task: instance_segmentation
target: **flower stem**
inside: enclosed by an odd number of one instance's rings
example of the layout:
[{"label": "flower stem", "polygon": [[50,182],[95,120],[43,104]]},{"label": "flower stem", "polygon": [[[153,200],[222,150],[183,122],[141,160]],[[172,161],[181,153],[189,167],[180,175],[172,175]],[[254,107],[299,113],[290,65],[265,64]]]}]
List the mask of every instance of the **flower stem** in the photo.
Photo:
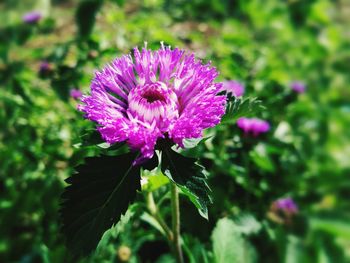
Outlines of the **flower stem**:
[{"label": "flower stem", "polygon": [[169,244],[172,244],[173,236],[173,234],[171,230],[165,222],[160,214],[157,206],[154,200],[152,192],[148,192],[146,197],[147,199],[147,206],[150,212],[153,217],[159,224],[162,228],[169,242]]},{"label": "flower stem", "polygon": [[173,243],[173,247],[176,258],[177,263],[184,263],[183,256],[180,240],[181,240],[180,231],[180,214],[179,199],[179,195],[178,190],[176,184],[172,183],[171,184],[171,197],[172,217],[172,223]]}]

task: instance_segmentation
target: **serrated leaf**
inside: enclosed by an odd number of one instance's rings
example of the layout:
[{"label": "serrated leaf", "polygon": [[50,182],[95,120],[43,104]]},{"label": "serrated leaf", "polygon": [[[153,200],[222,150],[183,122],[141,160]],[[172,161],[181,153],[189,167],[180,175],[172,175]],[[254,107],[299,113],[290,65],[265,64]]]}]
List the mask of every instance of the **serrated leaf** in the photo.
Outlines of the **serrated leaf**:
[{"label": "serrated leaf", "polygon": [[140,189],[140,167],[135,167],[132,164],[136,156],[135,152],[116,156],[110,156],[90,157],[85,159],[85,163],[76,167],[77,173],[65,180],[68,184],[62,196],[63,201],[61,205],[61,217],[63,224],[62,231],[66,238],[67,242],[67,246],[75,257],[85,256],[92,252],[97,246],[104,232],[117,223],[122,215],[128,210],[128,205],[134,201],[136,195],[136,191]]},{"label": "serrated leaf", "polygon": [[226,124],[235,123],[239,117],[247,117],[251,116],[265,108],[262,105],[261,101],[256,98],[246,98],[244,99],[236,98],[232,101],[228,101],[226,112],[222,119],[221,123]]},{"label": "serrated leaf", "polygon": [[197,159],[193,158],[185,157],[169,148],[162,150],[161,169],[164,175],[165,175],[172,181],[177,184],[185,195],[187,195],[197,208],[202,216],[208,220],[208,212],[207,205],[211,203],[211,199],[209,194],[210,190],[206,182],[206,176],[205,172],[204,167],[196,163]]},{"label": "serrated leaf", "polygon": [[76,144],[76,147],[86,147],[95,146],[102,150],[104,153],[108,153],[108,155],[119,155],[120,153],[124,153],[128,152],[128,148],[126,142],[119,142],[112,144],[110,144],[106,142],[102,139],[101,134],[95,129],[91,129],[93,130],[87,130],[86,133],[81,136],[80,137],[81,143]]}]

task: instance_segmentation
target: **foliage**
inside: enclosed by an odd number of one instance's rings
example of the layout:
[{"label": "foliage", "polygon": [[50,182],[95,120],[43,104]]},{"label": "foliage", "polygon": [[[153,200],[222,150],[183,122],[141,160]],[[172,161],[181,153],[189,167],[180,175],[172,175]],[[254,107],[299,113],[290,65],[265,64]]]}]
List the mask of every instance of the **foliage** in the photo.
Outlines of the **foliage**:
[{"label": "foliage", "polygon": [[170,149],[167,149],[162,152],[162,157],[161,170],[169,179],[177,184],[185,195],[187,195],[199,210],[200,214],[205,218],[208,219],[208,210],[207,206],[211,203],[209,192],[210,190],[206,182],[206,176],[204,168],[196,163],[196,159],[183,156]]},{"label": "foliage", "polygon": [[[90,157],[85,160],[86,163],[77,167],[77,174],[65,180],[69,184],[62,196],[64,200],[61,211],[63,222],[63,231],[67,239],[67,244],[70,250],[78,256],[81,254],[85,255],[90,253],[97,245],[105,231],[118,221],[121,215],[125,213],[129,204],[133,202],[135,198],[137,190],[140,190],[140,166],[132,166],[132,162],[136,155],[132,153],[116,156],[112,156]],[[115,172],[115,164],[118,163],[118,170]]]},{"label": "foliage", "polygon": [[251,246],[244,238],[234,222],[226,218],[223,218],[218,221],[216,226],[212,234],[213,246],[214,262],[219,263],[231,262],[235,263],[242,262],[256,262],[256,257],[254,249]]},{"label": "foliage", "polygon": [[[135,201],[118,224],[103,235],[96,252],[83,262],[172,262],[171,252],[155,214],[170,222],[169,180],[196,180],[192,185],[204,184],[202,166],[206,167],[208,183],[213,204],[199,192],[192,195],[183,188],[185,196],[181,196],[182,244],[187,262],[240,262],[244,259],[257,262],[349,262],[349,232],[350,206],[348,195],[350,166],[348,161],[350,132],[349,53],[350,42],[346,37],[350,24],[347,0],[275,1],[243,0],[235,1],[175,0],[121,1],[117,0],[93,1],[64,0],[22,1],[5,0],[0,3],[0,155],[0,220],[3,226],[0,230],[0,262],[67,262],[70,258],[64,238],[60,233],[59,212],[59,197],[66,187],[82,180],[83,176],[97,181],[104,179],[100,172],[90,169],[89,162],[81,163],[98,154],[117,159],[116,154],[125,154],[125,147],[106,145],[94,131],[93,125],[82,118],[82,114],[76,110],[77,102],[68,95],[71,88],[78,88],[87,94],[93,72],[115,57],[147,42],[151,48],[158,48],[160,42],[195,51],[196,55],[215,65],[220,72],[219,80],[234,79],[245,84],[246,92],[242,99],[231,98],[223,124],[202,134],[205,139],[185,142],[189,149],[171,149],[168,156],[163,154],[163,169],[150,170],[153,166],[141,168],[142,190],[133,195],[140,186],[136,184],[132,197]],[[272,201],[285,196],[293,197],[300,211],[291,224],[277,222],[269,215]],[[271,131],[258,137],[246,136],[236,125],[237,117],[249,115],[267,120],[271,126]],[[183,169],[187,178],[164,177],[171,169],[170,158],[183,158]],[[22,14],[34,10],[42,11],[43,19],[36,24],[26,24],[21,21]],[[307,88],[304,94],[295,94],[288,85],[295,80],[306,82]],[[106,180],[110,174],[111,186],[120,178],[111,176],[123,171],[107,165]],[[43,74],[39,73],[41,61],[46,61],[52,66]],[[147,200],[151,192],[157,210],[151,210]],[[197,207],[205,213],[207,205],[209,222],[198,215]],[[84,202],[75,207],[83,210]],[[188,176],[191,171],[199,177]],[[96,237],[85,241],[98,241]],[[77,165],[77,175],[72,168]]]}]

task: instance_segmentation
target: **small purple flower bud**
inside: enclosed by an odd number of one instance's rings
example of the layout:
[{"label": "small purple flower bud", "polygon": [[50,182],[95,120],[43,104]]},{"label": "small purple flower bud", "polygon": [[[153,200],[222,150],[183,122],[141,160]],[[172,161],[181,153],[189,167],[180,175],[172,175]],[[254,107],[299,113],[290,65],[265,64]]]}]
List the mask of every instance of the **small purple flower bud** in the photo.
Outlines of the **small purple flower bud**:
[{"label": "small purple flower bud", "polygon": [[53,65],[49,62],[45,60],[41,61],[41,62],[39,66],[39,74],[43,76],[47,76],[49,74],[53,71]]},{"label": "small purple flower bud", "polygon": [[73,99],[77,100],[81,98],[83,94],[79,89],[71,89],[70,91],[70,95]]},{"label": "small purple flower bud", "polygon": [[293,200],[293,199],[289,197],[287,198],[283,198],[276,200],[273,204],[276,208],[276,209],[284,211],[286,213],[291,214],[295,214],[298,212],[298,208],[296,204]]},{"label": "small purple flower bud", "polygon": [[230,81],[225,81],[223,82],[223,86],[222,91],[226,91],[227,94],[230,93],[234,96],[237,97],[241,97],[244,93],[245,90],[243,84],[240,83],[240,82],[233,80],[228,80]]},{"label": "small purple flower bud", "polygon": [[293,223],[293,217],[298,214],[299,210],[298,207],[291,197],[287,197],[289,198],[282,198],[275,201],[271,204],[269,212],[267,214],[268,217],[273,221],[280,224],[284,224],[289,225]]},{"label": "small purple flower bud", "polygon": [[252,135],[256,137],[260,134],[268,132],[270,130],[270,126],[268,122],[267,121],[256,118],[250,118],[242,117],[237,120],[237,126],[244,131],[245,134],[249,134],[249,133],[254,134]]},{"label": "small purple flower bud", "polygon": [[304,93],[306,89],[306,87],[305,83],[304,83],[300,81],[294,81],[296,82],[292,82],[290,86],[292,90],[298,93]]},{"label": "small purple flower bud", "polygon": [[31,12],[25,13],[22,18],[22,21],[28,24],[34,24],[38,22],[42,17],[41,13],[37,11],[33,11]]}]

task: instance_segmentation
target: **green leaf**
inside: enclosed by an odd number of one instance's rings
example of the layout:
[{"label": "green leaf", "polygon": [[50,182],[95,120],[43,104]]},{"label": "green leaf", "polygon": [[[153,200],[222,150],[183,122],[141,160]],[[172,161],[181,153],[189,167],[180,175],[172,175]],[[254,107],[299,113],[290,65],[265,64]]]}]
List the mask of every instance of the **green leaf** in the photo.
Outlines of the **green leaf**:
[{"label": "green leaf", "polygon": [[173,255],[165,254],[164,254],[160,256],[155,263],[176,263],[176,260],[175,260]]},{"label": "green leaf", "polygon": [[142,191],[152,192],[165,185],[169,183],[169,179],[165,176],[159,171],[155,172],[151,172],[143,171],[142,176],[142,180],[145,181],[145,184],[142,184]]},{"label": "green leaf", "polygon": [[252,159],[254,163],[258,166],[260,170],[273,173],[275,172],[275,168],[274,164],[269,155],[269,154],[266,149],[265,145],[261,144],[258,144],[254,149],[254,150],[249,153],[250,158]]},{"label": "green leaf", "polygon": [[262,227],[261,225],[256,219],[253,215],[244,213],[237,217],[234,221],[236,226],[236,230],[241,233],[244,234],[248,235],[252,234],[256,234],[260,231]]},{"label": "green leaf", "polygon": [[313,217],[311,218],[310,219],[310,228],[314,230],[314,231],[318,231],[320,230],[336,236],[339,237],[350,240],[350,226],[347,220],[342,219],[338,218],[329,218]]},{"label": "green leaf", "polygon": [[247,117],[251,116],[260,111],[264,109],[264,108],[261,103],[261,101],[256,98],[246,98],[244,99],[236,98],[232,101],[229,101],[227,105],[226,113],[223,117],[221,123],[226,124],[235,123],[239,117]]},{"label": "green leaf", "polygon": [[[102,139],[101,134],[95,129],[86,130],[86,131],[87,132],[80,136],[80,140],[81,142],[74,145],[74,146],[78,148],[81,147],[90,147],[95,146],[99,148],[104,154],[109,155],[119,155],[123,153],[129,152],[129,148],[127,146],[126,142],[119,142],[112,144],[110,144],[106,142]],[[154,158],[152,158],[152,161],[154,161]]]},{"label": "green leaf", "polygon": [[146,212],[145,212],[141,215],[140,219],[144,221],[149,224],[156,229],[165,236],[166,236],[166,235],[163,228],[162,227],[156,219],[150,214]]},{"label": "green leaf", "polygon": [[117,4],[118,6],[123,7],[125,4],[125,0],[110,0],[113,2]]},{"label": "green leaf", "polygon": [[136,155],[134,152],[117,156],[112,156],[90,157],[85,159],[85,164],[79,165],[76,169],[77,173],[65,180],[68,184],[62,196],[63,200],[60,211],[63,224],[62,231],[66,238],[68,247],[74,256],[78,257],[87,255],[93,251],[97,246],[104,232],[117,223],[122,215],[128,210],[128,205],[134,201],[136,195],[136,191],[140,189],[140,168],[132,165]]},{"label": "green leaf", "polygon": [[184,253],[187,257],[189,259],[185,262],[191,263],[195,263],[199,262],[204,263],[208,263],[212,261],[209,258],[209,253],[211,253],[207,248],[204,243],[203,243],[197,238],[190,235],[183,234],[182,237],[183,242],[182,242]]},{"label": "green leaf", "polygon": [[103,2],[102,0],[82,0],[79,5],[77,9],[75,17],[76,17],[76,22],[78,27],[79,33],[80,36],[86,38],[91,34],[93,27],[95,23],[95,18],[97,13],[101,7]]},{"label": "green leaf", "polygon": [[211,199],[209,194],[210,190],[206,182],[206,174],[203,166],[196,163],[197,159],[193,158],[185,157],[169,148],[167,148],[162,151],[161,169],[164,175],[165,175],[172,181],[177,184],[185,195],[187,195],[192,202],[198,209],[200,213],[204,218],[208,219],[208,212],[207,205],[212,203]]},{"label": "green leaf", "polygon": [[284,262],[287,263],[292,263],[305,262],[303,259],[303,253],[304,253],[302,244],[302,240],[301,240],[296,236],[292,235],[288,235],[287,240],[285,256],[285,258]]},{"label": "green leaf", "polygon": [[235,263],[245,263],[256,262],[256,253],[253,247],[243,237],[239,231],[237,231],[237,225],[231,220],[227,218],[221,218],[218,222],[212,234],[214,261],[216,263],[228,263],[226,262]]},{"label": "green leaf", "polygon": [[209,137],[201,138],[196,138],[184,139],[183,144],[184,142],[185,149],[189,149],[194,148],[201,144],[206,143],[204,142],[212,138],[214,136],[207,136]]},{"label": "green leaf", "polygon": [[100,133],[94,128],[95,129],[87,130],[84,134],[80,136],[82,146],[90,146],[100,144],[104,142],[105,142],[102,138]]}]

